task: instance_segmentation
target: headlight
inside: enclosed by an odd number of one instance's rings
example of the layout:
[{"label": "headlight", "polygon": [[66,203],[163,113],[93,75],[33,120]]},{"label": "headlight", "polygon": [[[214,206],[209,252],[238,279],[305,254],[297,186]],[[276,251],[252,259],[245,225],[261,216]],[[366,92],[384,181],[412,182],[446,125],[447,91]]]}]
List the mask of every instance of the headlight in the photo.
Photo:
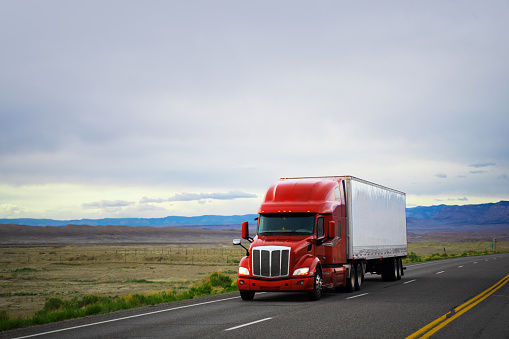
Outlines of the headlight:
[{"label": "headlight", "polygon": [[238,271],[238,275],[249,275],[249,270],[247,268],[243,267],[240,266]]},{"label": "headlight", "polygon": [[304,268],[299,268],[294,271],[293,274],[294,275],[307,275],[309,272],[309,267],[302,267]]}]

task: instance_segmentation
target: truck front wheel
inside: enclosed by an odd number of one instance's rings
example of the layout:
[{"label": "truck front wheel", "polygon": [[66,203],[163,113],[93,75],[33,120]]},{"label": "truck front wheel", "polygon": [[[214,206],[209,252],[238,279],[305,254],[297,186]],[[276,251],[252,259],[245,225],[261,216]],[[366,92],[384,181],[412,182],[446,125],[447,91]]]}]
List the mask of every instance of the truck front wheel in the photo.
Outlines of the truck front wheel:
[{"label": "truck front wheel", "polygon": [[242,300],[247,300],[245,301],[252,300],[253,300],[255,293],[256,292],[250,291],[240,291],[240,293]]},{"label": "truck front wheel", "polygon": [[309,299],[313,301],[318,300],[321,298],[323,285],[323,281],[321,273],[321,271],[317,269],[315,274],[313,291],[308,294]]}]

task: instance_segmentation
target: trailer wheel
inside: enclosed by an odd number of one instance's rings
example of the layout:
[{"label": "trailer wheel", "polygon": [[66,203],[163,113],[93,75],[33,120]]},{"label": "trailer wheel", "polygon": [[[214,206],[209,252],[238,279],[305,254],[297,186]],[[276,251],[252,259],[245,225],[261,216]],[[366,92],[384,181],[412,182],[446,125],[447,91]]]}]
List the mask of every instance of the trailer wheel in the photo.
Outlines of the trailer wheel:
[{"label": "trailer wheel", "polygon": [[242,300],[247,300],[245,301],[253,300],[255,293],[256,292],[250,291],[241,291],[240,293]]},{"label": "trailer wheel", "polygon": [[400,275],[401,277],[404,276],[404,270],[402,262],[402,258],[399,258],[400,264]]},{"label": "trailer wheel", "polygon": [[356,291],[360,291],[361,289],[361,287],[364,277],[363,271],[361,263],[358,263],[356,266],[356,274],[355,285],[355,289]]},{"label": "trailer wheel", "polygon": [[357,273],[354,262],[353,264],[352,262],[350,272],[350,277],[346,282],[346,292],[350,292],[348,293],[354,292],[357,279]]},{"label": "trailer wheel", "polygon": [[308,293],[309,300],[313,301],[318,300],[321,298],[323,285],[323,281],[322,277],[321,272],[318,268],[315,273],[313,291]]},{"label": "trailer wheel", "polygon": [[389,271],[388,267],[389,267],[387,259],[382,259],[381,263],[380,264],[381,276],[383,281],[389,281]]},{"label": "trailer wheel", "polygon": [[396,258],[388,258],[390,259],[385,259],[382,263],[382,280],[385,281],[393,281],[397,280],[398,271],[399,269],[398,267]]},{"label": "trailer wheel", "polygon": [[395,259],[396,263],[396,280],[401,280],[401,274],[402,268],[401,270],[402,264],[400,257]]}]

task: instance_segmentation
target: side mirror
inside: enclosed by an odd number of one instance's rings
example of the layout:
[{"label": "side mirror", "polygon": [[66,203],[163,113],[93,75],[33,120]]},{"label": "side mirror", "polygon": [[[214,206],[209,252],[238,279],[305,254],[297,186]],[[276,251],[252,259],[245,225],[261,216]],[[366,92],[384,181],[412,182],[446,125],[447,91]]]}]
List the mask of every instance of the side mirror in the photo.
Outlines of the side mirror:
[{"label": "side mirror", "polygon": [[328,237],[330,238],[334,238],[338,236],[337,231],[336,222],[333,221],[329,221],[328,228]]},{"label": "side mirror", "polygon": [[242,238],[244,239],[249,240],[249,228],[248,223],[247,221],[242,223]]},{"label": "side mirror", "polygon": [[233,239],[233,245],[239,245],[246,250],[246,256],[249,256],[249,250],[241,244],[241,239]]}]

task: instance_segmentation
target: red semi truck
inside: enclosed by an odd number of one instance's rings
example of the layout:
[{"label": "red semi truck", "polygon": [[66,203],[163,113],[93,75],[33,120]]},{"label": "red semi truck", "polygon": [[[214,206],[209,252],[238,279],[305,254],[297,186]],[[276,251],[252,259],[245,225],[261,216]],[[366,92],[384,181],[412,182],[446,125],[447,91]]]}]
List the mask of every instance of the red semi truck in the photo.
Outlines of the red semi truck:
[{"label": "red semi truck", "polygon": [[242,246],[246,251],[246,256],[240,260],[237,283],[242,300],[252,300],[256,292],[267,291],[298,291],[307,292],[310,300],[319,300],[324,289],[351,291],[360,290],[366,273],[381,274],[383,281],[399,280],[403,274],[402,258],[407,256],[406,207],[406,197],[404,193],[350,176],[285,178],[273,184],[268,190],[258,212],[256,237],[250,238],[248,222],[242,223],[242,238],[250,242],[249,250],[241,244],[241,239],[234,239],[232,244]]}]

